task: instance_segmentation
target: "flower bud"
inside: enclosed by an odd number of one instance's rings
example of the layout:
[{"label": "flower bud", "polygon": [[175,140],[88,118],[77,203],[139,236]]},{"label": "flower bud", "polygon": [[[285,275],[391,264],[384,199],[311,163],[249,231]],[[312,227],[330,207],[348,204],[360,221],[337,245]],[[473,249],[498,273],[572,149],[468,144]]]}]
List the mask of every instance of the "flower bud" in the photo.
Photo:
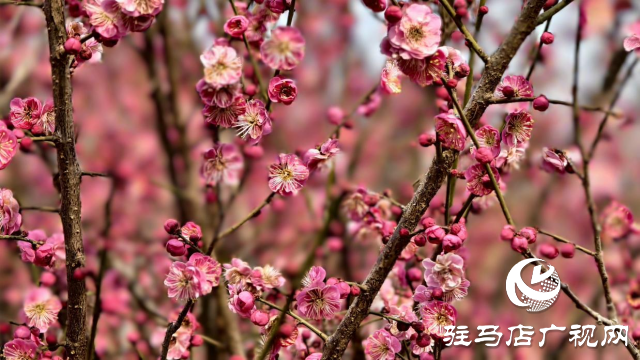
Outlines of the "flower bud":
[{"label": "flower bud", "polygon": [[50,287],[54,285],[56,281],[56,277],[53,273],[46,271],[41,274],[40,279],[40,284],[47,287]]},{"label": "flower bud", "polygon": [[520,230],[519,234],[522,236],[527,240],[529,244],[532,244],[536,242],[537,236],[537,231],[535,228],[531,227],[525,227]]},{"label": "flower bud", "polygon": [[71,37],[66,40],[64,44],[64,48],[67,53],[72,55],[76,55],[79,54],[82,49],[82,46],[81,41],[74,37]]},{"label": "flower bud", "polygon": [[449,252],[457,250],[462,246],[463,241],[457,236],[452,234],[447,234],[442,240],[442,242],[443,248],[445,252]]},{"label": "flower bud", "polygon": [[421,147],[428,147],[432,145],[436,142],[436,138],[434,134],[430,133],[423,133],[418,137],[418,141]]},{"label": "flower bud", "polygon": [[365,5],[366,6],[374,12],[381,12],[385,10],[387,5],[387,1],[385,0],[365,0],[363,1]]},{"label": "flower bud", "polygon": [[542,112],[547,110],[549,106],[549,102],[545,95],[539,95],[533,102],[533,108],[538,111]]},{"label": "flower bud", "polygon": [[355,297],[359,296],[361,292],[361,290],[358,286],[352,285],[351,288],[351,295]]},{"label": "flower bud", "polygon": [[387,8],[384,14],[385,19],[391,24],[394,24],[398,22],[402,17],[402,10],[399,6],[392,5]]},{"label": "flower bud", "polygon": [[243,150],[244,155],[248,157],[248,158],[257,159],[261,158],[264,154],[264,150],[262,146],[258,145],[254,145],[256,146],[246,146]]},{"label": "flower bud", "polygon": [[549,9],[555,5],[557,4],[558,0],[547,0],[545,4],[544,3],[543,8],[545,11]]},{"label": "flower bud", "polygon": [[335,125],[339,125],[343,120],[345,116],[344,111],[339,107],[335,106],[328,108],[327,115],[328,119],[331,124]]},{"label": "flower bud", "polygon": [[491,149],[486,147],[481,147],[475,151],[474,157],[479,163],[484,164],[490,163],[494,158],[494,157],[493,153]]},{"label": "flower bud", "polygon": [[187,250],[184,244],[180,241],[176,239],[172,239],[167,242],[166,247],[167,252],[172,256],[177,257],[184,256],[187,252]]},{"label": "flower bud", "polygon": [[456,88],[458,83],[459,82],[455,79],[454,78],[447,80],[447,86],[450,88]]},{"label": "flower bud", "polygon": [[527,240],[523,237],[519,235],[516,235],[511,241],[511,246],[514,251],[521,253],[525,252],[527,250],[528,244]]},{"label": "flower bud", "polygon": [[180,228],[180,225],[178,221],[174,219],[170,219],[165,222],[164,227],[165,230],[168,234],[173,235],[177,233]]},{"label": "flower bud", "polygon": [[79,52],[78,56],[83,60],[87,61],[91,59],[93,54],[90,48],[84,48]]},{"label": "flower bud", "polygon": [[399,232],[399,235],[402,237],[408,237],[410,234],[409,230],[405,228],[401,228]]},{"label": "flower bud", "polygon": [[469,65],[465,63],[464,63],[459,66],[458,67],[455,72],[455,76],[459,78],[465,78],[469,75],[471,70],[470,69]]},{"label": "flower bud", "polygon": [[541,244],[539,248],[539,253],[543,256],[549,259],[555,259],[559,254],[559,253],[558,249],[554,246],[550,244]]},{"label": "flower bud", "polygon": [[50,333],[46,335],[45,339],[48,345],[53,345],[57,344],[57,338],[55,334]]},{"label": "flower bud", "polygon": [[203,345],[204,341],[202,337],[198,335],[194,335],[191,339],[191,345],[194,347],[198,347]]},{"label": "flower bud", "polygon": [[516,234],[515,228],[511,225],[505,225],[502,230],[500,236],[501,240],[506,241],[510,241],[513,239]]},{"label": "flower bud", "polygon": [[485,15],[489,12],[489,8],[486,6],[482,6],[480,7],[479,8],[479,14]]},{"label": "flower bud", "polygon": [[544,32],[541,36],[541,38],[540,39],[543,44],[548,45],[552,44],[554,41],[554,36],[552,33],[548,32]]},{"label": "flower bud", "polygon": [[237,297],[234,302],[235,307],[241,311],[244,312],[250,311],[254,306],[255,305],[255,301],[254,297],[251,293],[246,291],[242,291]]},{"label": "flower bud", "polygon": [[81,281],[79,280],[84,280],[85,278],[88,274],[85,268],[78,268],[74,270],[73,274],[73,278],[76,280]]},{"label": "flower bud", "polygon": [[411,323],[402,322],[398,322],[400,321],[396,322],[397,329],[402,332],[409,330],[411,325],[409,324]]},{"label": "flower bud", "polygon": [[512,87],[508,85],[507,85],[502,88],[502,94],[507,98],[511,98],[515,96],[515,89]]},{"label": "flower bud", "polygon": [[269,320],[269,316],[266,312],[261,310],[256,310],[251,316],[251,322],[256,325],[259,326],[264,326],[268,324]]},{"label": "flower bud", "polygon": [[29,328],[25,326],[20,326],[15,330],[14,334],[14,338],[27,339],[29,339],[31,336],[31,332]]},{"label": "flower bud", "polygon": [[422,348],[428,347],[430,345],[431,341],[430,335],[429,335],[425,333],[420,333],[416,339],[416,345],[417,345]]},{"label": "flower bud", "polygon": [[223,28],[224,28],[225,33],[233,37],[241,38],[244,33],[247,29],[249,25],[249,20],[245,16],[239,15],[233,17],[226,21]]},{"label": "flower bud", "polygon": [[294,328],[295,327],[291,324],[287,323],[284,324],[283,323],[279,331],[279,335],[283,338],[288,338],[292,335]]},{"label": "flower bud", "polygon": [[411,327],[418,333],[421,333],[425,331],[426,327],[425,326],[422,322],[418,321],[414,321],[411,323]]},{"label": "flower bud", "polygon": [[563,244],[560,248],[560,252],[563,258],[573,258],[575,254],[575,246],[572,244]]},{"label": "flower bud", "polygon": [[426,229],[427,229],[435,225],[436,223],[435,219],[434,219],[430,217],[426,217],[421,220],[421,225]]},{"label": "flower bud", "polygon": [[343,281],[340,281],[335,285],[338,289],[340,294],[340,298],[342,299],[346,299],[350,293],[351,292],[350,285]]},{"label": "flower bud", "polygon": [[438,244],[442,243],[444,236],[445,238],[446,232],[441,227],[437,226],[431,226],[433,227],[427,229],[426,234],[428,241],[433,244]]},{"label": "flower bud", "polygon": [[132,331],[127,334],[127,340],[131,343],[137,343],[141,338],[140,333],[136,331]]},{"label": "flower bud", "polygon": [[20,141],[20,150],[27,153],[31,152],[31,151],[33,147],[33,139],[32,141],[31,137],[23,137]]},{"label": "flower bud", "polygon": [[425,246],[427,242],[427,239],[425,235],[423,234],[417,234],[413,239],[414,242],[416,246],[421,247]]},{"label": "flower bud", "polygon": [[468,9],[465,7],[459,7],[455,9],[456,13],[459,17],[466,17],[468,13]]},{"label": "flower bud", "polygon": [[407,271],[407,278],[411,281],[420,281],[422,278],[422,273],[419,268],[413,267]]}]

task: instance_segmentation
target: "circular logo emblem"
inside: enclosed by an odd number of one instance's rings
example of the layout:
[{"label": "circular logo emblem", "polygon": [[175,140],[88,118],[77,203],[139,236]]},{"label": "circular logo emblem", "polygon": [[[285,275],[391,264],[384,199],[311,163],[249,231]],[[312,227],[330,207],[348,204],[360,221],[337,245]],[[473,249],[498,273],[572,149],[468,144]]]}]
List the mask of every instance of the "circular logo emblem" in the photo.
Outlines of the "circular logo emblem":
[{"label": "circular logo emblem", "polygon": [[[526,265],[535,262],[544,262],[544,260],[533,258],[530,259],[525,259],[517,263],[510,271],[506,280],[506,289],[508,297],[513,304],[520,307],[527,307],[527,312],[539,312],[544,310],[551,306],[557,298],[561,288],[561,283],[558,275],[553,266],[548,265],[548,270],[541,274],[542,266],[537,264],[533,270],[530,285],[526,284],[522,279],[521,272]],[[521,298],[517,298],[516,287],[522,293]]]}]

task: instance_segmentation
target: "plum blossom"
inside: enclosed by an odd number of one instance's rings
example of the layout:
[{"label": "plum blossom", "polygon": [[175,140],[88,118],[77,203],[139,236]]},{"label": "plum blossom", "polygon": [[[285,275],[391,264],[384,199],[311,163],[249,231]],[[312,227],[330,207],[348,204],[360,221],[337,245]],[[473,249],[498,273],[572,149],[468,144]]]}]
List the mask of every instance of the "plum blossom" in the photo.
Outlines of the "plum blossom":
[{"label": "plum blossom", "polygon": [[[467,190],[473,194],[479,196],[484,196],[490,194],[494,189],[489,176],[486,171],[485,166],[481,164],[476,164],[471,166],[465,171],[464,175],[467,182]],[[491,166],[491,170],[493,173],[497,181],[499,181],[499,175],[498,171],[495,167]]]},{"label": "plum blossom", "polygon": [[16,338],[9,342],[4,345],[3,353],[5,360],[36,360],[39,358],[37,345],[33,341]]},{"label": "plum blossom", "polygon": [[[241,87],[241,83],[235,83],[226,86],[216,87],[206,82],[205,79],[200,79],[196,85],[196,90],[205,105],[214,105],[221,108],[228,108],[238,97],[242,97]],[[234,116],[234,118],[232,122],[236,121]]]},{"label": "plum blossom", "polygon": [[544,147],[542,150],[542,161],[541,166],[544,171],[551,173],[555,173],[564,174],[568,165],[568,160],[565,154],[562,150],[555,149],[551,149]]},{"label": "plum blossom", "polygon": [[256,144],[261,140],[262,136],[267,135],[271,132],[271,119],[268,112],[266,110],[263,102],[256,99],[254,99],[247,102],[244,113],[237,118],[237,122],[233,125],[238,129],[238,136],[244,139],[249,138],[248,142],[252,144]]},{"label": "plum blossom", "polygon": [[402,89],[401,82],[401,78],[403,74],[398,66],[398,62],[395,60],[387,60],[386,64],[381,73],[381,77],[380,86],[383,91],[388,94],[396,94],[400,93]]},{"label": "plum blossom", "polygon": [[456,309],[448,303],[440,301],[430,301],[420,309],[422,320],[428,332],[434,337],[443,338],[445,333],[445,326],[456,326],[457,313]]},{"label": "plum blossom", "polygon": [[293,154],[279,154],[279,162],[271,165],[269,169],[269,188],[273,191],[285,196],[295,195],[304,185],[309,175],[309,170],[297,156]]},{"label": "plum blossom", "polygon": [[221,106],[216,103],[222,101],[217,97],[213,97],[213,103],[205,105],[202,111],[205,121],[209,124],[222,127],[223,128],[229,128],[237,124],[238,118],[244,114],[245,114],[247,104],[245,99],[241,96],[235,96],[227,106]]},{"label": "plum blossom", "polygon": [[170,266],[170,271],[163,284],[168,287],[168,297],[180,300],[197,299],[202,295],[201,290],[205,281],[206,281],[205,276],[199,269],[182,262],[175,262]]},{"label": "plum blossom", "polygon": [[513,97],[532,97],[534,93],[533,92],[533,88],[530,82],[524,77],[520,75],[515,76],[505,76],[497,87],[494,96],[498,98],[503,98],[508,97],[503,94],[503,91],[507,86],[514,90],[514,94]]},{"label": "plum blossom", "polygon": [[433,84],[435,82],[439,82],[441,77],[445,75],[445,69],[447,60],[444,48],[438,48],[434,54],[423,59],[398,59],[398,65],[401,71],[417,84],[423,87]]},{"label": "plum blossom", "polygon": [[187,331],[183,331],[181,327],[173,336],[170,341],[167,355],[167,359],[176,360],[183,359],[185,354],[189,354],[188,350],[190,346],[191,338],[191,333]]},{"label": "plum blossom", "polygon": [[163,6],[164,0],[117,0],[120,5],[120,8],[123,13],[132,17],[139,17],[144,15],[148,15],[155,16],[161,11]]},{"label": "plum blossom", "polygon": [[284,79],[277,76],[272,78],[269,82],[268,89],[268,95],[270,100],[275,103],[281,103],[285,105],[290,105],[296,99],[297,95],[297,88],[294,81],[290,79]]},{"label": "plum blossom", "polygon": [[629,52],[634,50],[637,52],[635,53],[640,53],[638,49],[640,49],[640,36],[637,34],[632,34],[624,39],[623,46],[625,50],[625,51]]},{"label": "plum blossom", "polygon": [[324,166],[327,162],[337,154],[340,150],[338,147],[338,139],[329,139],[318,148],[309,149],[304,156],[304,161],[311,172]]},{"label": "plum blossom", "polygon": [[452,253],[448,253],[443,255],[438,255],[435,262],[430,259],[423,260],[422,264],[425,269],[424,277],[427,282],[431,280],[438,284],[440,286],[453,286],[459,283],[464,277],[464,271],[463,267],[464,263],[463,259],[459,255]]},{"label": "plum blossom", "polygon": [[193,241],[198,241],[202,238],[203,234],[202,233],[201,227],[193,222],[189,221],[191,222],[184,223],[186,224],[181,228],[181,234],[188,239],[192,240]]},{"label": "plum blossom", "polygon": [[464,149],[467,133],[461,120],[456,116],[452,110],[447,113],[443,113],[436,116],[436,130],[443,146],[460,151]]},{"label": "plum blossom", "polygon": [[326,277],[326,271],[323,267],[317,266],[313,266],[307,273],[303,279],[302,278],[302,283],[304,287],[309,287],[318,286],[318,284],[323,284]]},{"label": "plum blossom", "polygon": [[2,234],[9,235],[19,230],[22,224],[22,219],[18,202],[15,199],[11,190],[0,188],[0,229]]},{"label": "plum blossom", "polygon": [[500,152],[500,132],[491,125],[486,125],[476,130],[475,135],[479,143],[480,147],[485,147],[490,149],[494,157],[498,156]]},{"label": "plum blossom", "polygon": [[531,137],[531,132],[532,134],[534,120],[530,114],[523,110],[516,110],[508,114],[505,120],[505,125],[502,134],[503,141],[510,147],[514,147],[518,144],[524,144],[528,142]]},{"label": "plum blossom", "polygon": [[58,318],[58,314],[62,308],[60,300],[47,288],[33,288],[27,295],[23,308],[24,312],[28,319],[28,326],[38,328],[41,332],[45,332]]},{"label": "plum blossom", "polygon": [[251,274],[251,279],[252,283],[256,286],[256,288],[262,291],[270,289],[278,288],[284,285],[285,279],[277,269],[272,266],[267,264],[263,267],[258,267],[254,268]]},{"label": "plum blossom", "polygon": [[16,154],[18,150],[18,140],[14,133],[5,126],[0,126],[0,170],[6,168]]},{"label": "plum blossom", "polygon": [[230,264],[224,264],[225,273],[224,271],[225,280],[230,284],[233,285],[239,285],[244,286],[251,281],[252,270],[249,264],[237,258],[233,258]]},{"label": "plum blossom", "polygon": [[122,37],[125,33],[125,26],[119,4],[116,0],[93,0],[95,1],[85,3],[85,10],[89,17],[90,24],[94,27],[95,31],[105,38],[110,39],[117,39]]},{"label": "plum blossom", "polygon": [[56,233],[44,241],[44,244],[40,245],[35,252],[35,256],[34,263],[39,266],[50,268],[59,267],[63,265],[66,258],[64,239],[64,235],[61,233]]},{"label": "plum blossom", "polygon": [[244,33],[247,29],[249,25],[249,20],[245,16],[241,15],[237,15],[232,17],[225,22],[224,27],[224,31],[229,35],[236,38],[241,38]]},{"label": "plum blossom", "polygon": [[44,134],[48,135],[52,134],[55,130],[55,118],[54,105],[52,101],[47,101],[43,106],[37,116],[33,123],[33,126],[31,130],[34,135],[39,135]]},{"label": "plum blossom", "polygon": [[265,63],[273,69],[286,70],[291,70],[297,66],[304,57],[305,53],[305,41],[302,35],[298,29],[294,27],[278,27],[271,31],[271,37],[260,45],[260,52]]},{"label": "plum blossom", "polygon": [[209,293],[213,287],[217,287],[219,285],[220,277],[222,272],[222,268],[219,262],[218,262],[209,256],[198,253],[194,253],[189,259],[189,263],[193,266],[201,271],[204,275],[205,282],[202,284],[203,288],[203,294]]},{"label": "plum blossom", "polygon": [[242,75],[242,57],[239,56],[234,48],[224,45],[214,44],[211,48],[205,51],[200,57],[201,62],[204,67],[204,80],[216,88],[237,83],[240,79]]},{"label": "plum blossom", "polygon": [[221,183],[227,185],[233,186],[238,184],[244,168],[244,163],[242,155],[236,145],[220,143],[203,153],[204,160],[201,171],[201,173],[207,185],[215,186]]},{"label": "plum blossom", "polygon": [[42,105],[38,99],[31,97],[25,99],[15,98],[10,101],[10,119],[15,128],[29,130],[31,129],[41,113]]},{"label": "plum blossom", "polygon": [[241,286],[235,285],[228,285],[229,293],[229,309],[233,312],[244,318],[249,318],[256,309],[254,295],[247,291],[242,290]]},{"label": "plum blossom", "polygon": [[296,299],[298,307],[298,311],[301,315],[314,320],[332,319],[334,315],[340,308],[340,293],[338,287],[334,285],[328,286],[317,282],[308,287],[303,288],[296,296]]},{"label": "plum blossom", "polygon": [[513,169],[519,169],[520,163],[525,157],[525,152],[527,143],[520,143],[515,146],[506,146],[502,148],[499,155],[495,159],[494,166],[505,171],[509,171]]},{"label": "plum blossom", "polygon": [[633,215],[628,207],[614,200],[603,210],[600,216],[600,221],[602,225],[602,235],[605,240],[618,240],[624,238],[634,230],[634,220]]},{"label": "plum blossom", "polygon": [[386,329],[382,329],[377,331],[365,340],[365,354],[369,355],[372,360],[392,360],[395,358],[395,354],[400,352],[402,347],[400,341],[389,333]]},{"label": "plum blossom", "polygon": [[412,58],[417,59],[422,59],[433,54],[437,49],[440,41],[441,29],[441,20],[439,16],[433,13],[428,5],[414,3],[404,7],[401,20],[393,25],[389,28],[387,37],[393,53],[397,53],[401,58],[406,59]]}]

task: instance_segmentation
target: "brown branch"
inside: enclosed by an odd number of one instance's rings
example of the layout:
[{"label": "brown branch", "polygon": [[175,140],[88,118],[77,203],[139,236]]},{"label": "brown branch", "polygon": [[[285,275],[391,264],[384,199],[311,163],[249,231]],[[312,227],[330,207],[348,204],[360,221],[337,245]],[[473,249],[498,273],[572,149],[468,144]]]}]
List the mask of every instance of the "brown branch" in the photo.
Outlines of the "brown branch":
[{"label": "brown branch", "polygon": [[65,4],[63,0],[47,0],[44,4],[44,11],[48,33],[52,78],[56,128],[55,135],[58,139],[56,143],[61,203],[60,215],[64,233],[68,290],[66,341],[67,354],[70,360],[85,360],[87,355],[86,292],[85,281],[74,277],[74,270],[85,267],[85,259],[82,235],[80,190],[81,172],[76,156],[75,145],[75,134],[73,118],[72,89],[67,54],[59,52],[67,38],[64,10]]},{"label": "brown branch", "polygon": [[[440,188],[450,170],[454,157],[455,151],[447,150],[433,161],[430,169],[425,178],[420,184],[412,199],[407,205],[396,230],[382,251],[364,283],[369,290],[361,293],[350,307],[344,319],[339,325],[336,331],[325,344],[322,360],[340,359],[353,335],[362,321],[368,314],[369,307],[401,252],[411,239],[407,237],[400,237],[400,229],[413,230],[432,199]],[[535,28],[537,16],[546,0],[529,0],[526,5],[521,15],[501,46],[492,56],[486,67],[477,89],[466,106],[465,113],[471,124],[475,125],[488,106],[485,99],[493,93],[506,69],[519,48],[526,38]]]},{"label": "brown branch", "polygon": [[[537,97],[514,97],[512,98],[491,98],[487,100],[489,104],[501,104],[521,102],[530,102],[534,101]],[[606,109],[600,106],[589,106],[579,105],[580,110],[595,112],[600,112],[620,118],[621,114],[616,112],[611,109]],[[573,102],[552,99],[548,99],[549,103],[559,105],[563,105],[572,107],[574,106]]]},{"label": "brown branch", "polygon": [[597,255],[592,251],[586,248],[576,244],[558,235],[553,234],[540,229],[537,229],[538,233],[546,235],[557,241],[568,244],[570,244],[574,245],[577,250],[584,252],[584,253],[594,257]]},{"label": "brown branch", "polygon": [[[532,63],[528,71],[526,78],[529,81],[535,68],[538,62],[541,52],[541,50],[544,44],[540,39],[538,45],[535,49],[532,58]],[[544,32],[547,32],[549,30],[551,22],[551,18],[548,18],[550,19],[546,21],[545,29],[544,27]]]},{"label": "brown branch", "polygon": [[0,6],[7,5],[29,6],[34,7],[43,8],[44,4],[44,3],[39,2],[25,1],[20,1],[4,0],[0,0]]},{"label": "brown branch", "polygon": [[59,213],[60,211],[59,209],[55,207],[35,206],[23,206],[19,208],[22,211],[39,211],[44,212]]},{"label": "brown branch", "polygon": [[194,303],[194,300],[189,299],[180,313],[176,321],[169,324],[162,344],[161,360],[166,360],[171,340],[174,334],[179,330],[191,307]]},{"label": "brown branch", "polygon": [[106,177],[108,178],[112,176],[106,173],[94,172],[90,172],[84,171],[80,174],[84,177]]},{"label": "brown branch", "polygon": [[268,301],[261,298],[257,298],[256,300],[268,306],[281,312],[281,313],[285,313],[289,316],[293,318],[313,332],[324,341],[328,340],[328,336],[320,330],[318,329],[301,317],[294,313],[289,310],[285,312],[283,308],[281,308],[274,304]]},{"label": "brown branch", "polygon": [[473,36],[462,22],[460,18],[456,15],[455,11],[449,1],[444,1],[440,1],[440,3],[454,22],[465,38],[469,47],[482,59],[485,64],[489,62],[489,57],[480,46],[477,42]]},{"label": "brown branch", "polygon": [[12,235],[0,235],[0,240],[17,241],[22,241],[30,243],[33,245],[38,245],[38,242],[35,241],[22,236]]},{"label": "brown branch", "polygon": [[564,0],[543,13],[537,19],[537,26],[541,25],[545,22],[549,20],[555,15],[563,9],[574,1],[575,0]]}]

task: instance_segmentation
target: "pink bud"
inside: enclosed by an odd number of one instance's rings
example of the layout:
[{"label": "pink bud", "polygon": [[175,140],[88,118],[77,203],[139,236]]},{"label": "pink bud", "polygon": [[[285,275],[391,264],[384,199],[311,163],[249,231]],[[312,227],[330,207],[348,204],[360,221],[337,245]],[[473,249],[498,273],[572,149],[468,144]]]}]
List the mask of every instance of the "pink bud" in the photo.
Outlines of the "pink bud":
[{"label": "pink bud", "polygon": [[413,239],[414,242],[416,246],[421,247],[425,246],[427,242],[427,239],[425,235],[423,234],[417,234]]},{"label": "pink bud", "polygon": [[541,36],[541,42],[546,45],[552,44],[554,41],[554,36],[552,33],[548,32],[544,32]]},{"label": "pink bud", "polygon": [[140,333],[136,331],[132,331],[127,334],[127,340],[131,343],[137,343],[141,338]]},{"label": "pink bud", "polygon": [[454,78],[447,80],[447,86],[450,88],[456,88],[458,83],[459,82],[455,79]]},{"label": "pink bud", "polygon": [[555,5],[557,4],[558,0],[547,0],[545,4],[544,3],[543,8],[545,11],[549,9]]},{"label": "pink bud", "polygon": [[418,141],[421,146],[424,147],[428,147],[432,145],[436,142],[436,137],[434,134],[430,133],[423,133],[418,137]]},{"label": "pink bud", "polygon": [[405,228],[401,228],[403,229],[400,229],[399,234],[401,237],[408,237],[410,234],[409,230]]},{"label": "pink bud", "polygon": [[445,237],[446,233],[441,227],[437,226],[433,226],[429,228],[428,228],[426,232],[425,233],[429,242],[433,244],[438,244],[442,243],[443,238]]},{"label": "pink bud", "polygon": [[507,85],[502,88],[502,94],[507,98],[511,98],[515,96],[515,91],[512,86]]},{"label": "pink bud", "polygon": [[264,156],[264,148],[263,150],[262,146],[257,145],[255,146],[246,146],[243,150],[244,154],[248,157],[254,159],[258,159]]},{"label": "pink bud", "polygon": [[563,244],[560,248],[560,252],[563,258],[573,258],[575,254],[575,246],[572,244]]},{"label": "pink bud", "polygon": [[537,238],[537,231],[535,228],[529,227],[525,227],[520,230],[519,234],[525,238],[528,242],[530,244],[535,243]]},{"label": "pink bud", "polygon": [[46,335],[45,339],[48,345],[53,345],[57,343],[57,338],[55,334],[50,333]]},{"label": "pink bud", "polygon": [[294,330],[294,326],[292,324],[286,323],[282,325],[279,332],[279,335],[284,338],[289,338],[292,334]]},{"label": "pink bud", "polygon": [[269,320],[269,316],[266,312],[261,310],[257,310],[251,315],[251,319],[252,323],[258,326],[264,326],[268,324]]},{"label": "pink bud", "polygon": [[430,217],[426,217],[421,220],[421,225],[426,229],[427,229],[435,225],[436,223],[435,219],[434,219]]},{"label": "pink bud", "polygon": [[72,55],[76,55],[79,54],[82,49],[82,45],[80,41],[74,37],[71,37],[66,40],[64,44],[64,48],[67,53]]},{"label": "pink bud", "polygon": [[425,326],[422,322],[418,321],[414,321],[411,323],[411,327],[418,333],[421,333],[425,331],[426,327]]},{"label": "pink bud", "polygon": [[6,323],[0,323],[0,334],[7,334],[11,331],[11,327],[10,324]]},{"label": "pink bud", "polygon": [[195,347],[198,347],[203,345],[204,341],[202,337],[198,335],[194,335],[191,339],[191,345]]},{"label": "pink bud", "polygon": [[172,256],[177,257],[184,256],[187,252],[187,250],[184,244],[180,241],[176,239],[172,239],[167,242],[166,247],[167,252]]},{"label": "pink bud", "polygon": [[336,284],[336,285],[339,291],[341,300],[342,299],[346,299],[350,293],[351,289],[350,290],[350,285],[343,281],[341,281]]},{"label": "pink bud", "polygon": [[328,108],[327,115],[330,123],[334,125],[339,125],[343,120],[345,116],[344,111],[339,107],[335,106]]},{"label": "pink bud", "polygon": [[425,333],[420,333],[416,339],[416,345],[417,345],[422,348],[428,347],[430,345],[431,341],[430,335],[429,335]]},{"label": "pink bud", "polygon": [[385,19],[391,24],[394,24],[398,22],[402,17],[402,11],[400,7],[393,5],[387,8],[384,14]]},{"label": "pink bud", "polygon": [[538,111],[546,111],[549,106],[549,102],[545,95],[539,95],[533,102],[533,108]]},{"label": "pink bud", "polygon": [[527,250],[528,244],[527,240],[523,237],[519,235],[516,235],[511,241],[511,246],[514,251],[521,253],[525,252]]},{"label": "pink bud", "polygon": [[500,236],[501,240],[506,241],[511,241],[514,237],[516,233],[515,228],[511,225],[505,225],[502,230]]},{"label": "pink bud", "polygon": [[40,281],[41,285],[48,287],[50,287],[54,285],[56,281],[56,277],[53,273],[49,272],[43,272],[40,277]]},{"label": "pink bud", "polygon": [[363,1],[365,5],[366,6],[374,12],[381,12],[385,10],[387,5],[387,1],[385,0],[365,0]]},{"label": "pink bud", "polygon": [[357,286],[353,285],[352,287],[351,285],[351,295],[355,297],[359,296],[361,292],[360,288]]},{"label": "pink bud", "polygon": [[342,250],[344,246],[342,239],[337,237],[332,237],[327,240],[327,244],[328,248],[331,252],[338,252]]},{"label": "pink bud", "polygon": [[486,147],[481,147],[475,151],[474,157],[479,163],[484,164],[490,163],[494,158],[494,157],[493,153],[491,149]]},{"label": "pink bud", "polygon": [[74,279],[79,281],[84,279],[87,275],[87,273],[84,268],[76,268],[73,273],[73,277]]},{"label": "pink bud", "polygon": [[169,234],[172,235],[177,233],[177,232],[180,228],[180,224],[177,220],[173,219],[170,219],[165,222],[164,227],[165,231]]},{"label": "pink bud", "polygon": [[465,7],[459,7],[455,9],[457,15],[461,17],[466,17],[468,14],[468,9]]},{"label": "pink bud", "polygon": [[463,242],[458,236],[451,234],[447,234],[442,240],[442,242],[443,248],[445,252],[449,252],[457,250],[462,246]]},{"label": "pink bud", "polygon": [[28,153],[29,152],[32,150],[33,144],[33,140],[29,137],[23,137],[20,142],[20,150],[21,150]]},{"label": "pink bud", "polygon": [[554,246],[550,244],[541,244],[539,248],[539,253],[543,256],[549,259],[555,259],[559,254],[559,253],[558,249]]},{"label": "pink bud", "polygon": [[471,70],[470,69],[469,65],[465,63],[464,63],[459,66],[458,67],[455,72],[455,76],[459,78],[465,78],[469,75]]},{"label": "pink bud", "polygon": [[411,281],[420,281],[422,278],[422,273],[419,268],[413,267],[407,271],[407,278]]},{"label": "pink bud", "polygon": [[252,83],[247,83],[245,86],[244,91],[245,95],[249,96],[250,97],[255,96],[257,93],[258,89],[256,85]]},{"label": "pink bud", "polygon": [[29,328],[25,326],[20,326],[15,330],[14,335],[15,338],[28,339],[31,337],[31,332]]},{"label": "pink bud", "polygon": [[254,297],[251,293],[246,291],[242,291],[240,294],[239,293],[235,302],[236,307],[243,311],[244,312],[251,310],[254,306],[255,305],[255,301]]},{"label": "pink bud", "polygon": [[479,9],[479,14],[485,15],[489,12],[489,8],[486,6],[481,6]]},{"label": "pink bud", "polygon": [[231,18],[225,22],[224,27],[224,31],[229,35],[235,37],[241,37],[247,29],[249,24],[249,20],[245,16],[239,15]]}]

